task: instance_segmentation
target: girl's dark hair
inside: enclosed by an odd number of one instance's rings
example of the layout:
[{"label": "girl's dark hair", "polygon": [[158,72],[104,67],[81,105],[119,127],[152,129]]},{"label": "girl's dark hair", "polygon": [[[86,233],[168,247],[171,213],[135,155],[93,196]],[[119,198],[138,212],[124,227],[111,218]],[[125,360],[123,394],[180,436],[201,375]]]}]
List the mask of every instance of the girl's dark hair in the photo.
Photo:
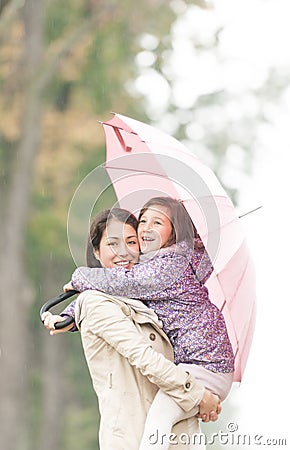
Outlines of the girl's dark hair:
[{"label": "girl's dark hair", "polygon": [[173,244],[178,242],[185,241],[193,248],[195,243],[195,238],[198,237],[196,229],[187,211],[182,202],[177,200],[170,197],[157,197],[149,199],[142,208],[139,215],[138,222],[147,209],[156,206],[161,206],[167,208],[168,212],[172,225],[172,230],[171,235],[168,240],[164,247],[167,247]]},{"label": "girl's dark hair", "polygon": [[112,208],[114,209],[109,209],[99,212],[95,217],[90,227],[90,232],[88,238],[86,252],[87,267],[101,267],[100,262],[96,258],[94,254],[94,250],[99,250],[101,240],[104,232],[108,224],[113,220],[119,221],[119,222],[130,225],[137,231],[138,222],[136,218],[133,214],[126,210],[119,208]]}]

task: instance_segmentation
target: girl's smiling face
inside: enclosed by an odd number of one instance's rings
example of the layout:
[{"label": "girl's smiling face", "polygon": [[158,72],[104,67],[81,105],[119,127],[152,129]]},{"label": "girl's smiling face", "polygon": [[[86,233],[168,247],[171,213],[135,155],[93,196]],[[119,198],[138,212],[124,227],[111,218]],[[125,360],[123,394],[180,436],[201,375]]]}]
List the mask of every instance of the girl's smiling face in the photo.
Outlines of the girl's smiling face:
[{"label": "girl's smiling face", "polygon": [[147,209],[145,211],[139,220],[138,231],[138,237],[140,248],[142,253],[147,253],[152,251],[156,251],[165,246],[169,239],[172,235],[172,224],[169,215],[168,209],[165,207],[157,205],[156,206],[152,205]]},{"label": "girl's smiling face", "polygon": [[119,267],[123,267],[127,269],[131,269],[133,265],[138,262],[139,252],[139,247],[136,230],[130,225],[117,220],[113,220],[108,222],[107,226],[103,233],[100,243],[99,250],[94,250],[94,253],[97,259],[99,259],[103,267],[110,268]]}]

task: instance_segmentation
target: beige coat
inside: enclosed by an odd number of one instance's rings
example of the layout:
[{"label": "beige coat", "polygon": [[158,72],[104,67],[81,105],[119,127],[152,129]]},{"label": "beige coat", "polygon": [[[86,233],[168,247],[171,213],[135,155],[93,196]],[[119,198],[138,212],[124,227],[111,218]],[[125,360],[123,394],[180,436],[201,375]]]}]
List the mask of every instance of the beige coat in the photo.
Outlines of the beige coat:
[{"label": "beige coat", "polygon": [[[198,411],[198,405],[204,393],[204,388],[197,383],[190,375],[172,363],[173,353],[170,343],[164,332],[145,315],[137,312],[118,299],[97,291],[87,291],[79,295],[76,306],[76,322],[80,329],[84,351],[95,391],[98,397],[101,418],[100,429],[100,450],[138,450],[142,434],[147,412],[159,387],[172,396],[184,410],[188,411],[192,409],[193,415]],[[190,433],[187,421],[183,421],[176,425],[172,431],[178,435],[172,438],[172,449],[188,448],[185,444],[175,445],[179,440],[180,433]]]}]

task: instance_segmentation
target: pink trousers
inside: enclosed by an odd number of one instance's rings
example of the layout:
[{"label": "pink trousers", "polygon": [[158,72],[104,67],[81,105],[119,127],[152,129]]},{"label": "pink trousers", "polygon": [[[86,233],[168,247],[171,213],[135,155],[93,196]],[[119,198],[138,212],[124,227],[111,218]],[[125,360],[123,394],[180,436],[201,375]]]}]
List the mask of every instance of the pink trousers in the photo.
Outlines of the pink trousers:
[{"label": "pink trousers", "polygon": [[[190,449],[201,450],[205,450],[205,446],[204,439],[201,433],[198,419],[191,411],[185,412],[173,399],[159,389],[150,408],[147,417],[141,444],[138,450],[164,450],[169,448],[169,446],[175,443],[188,443]],[[182,362],[181,366],[195,377],[197,381],[207,389],[216,394],[220,397],[222,401],[226,398],[231,388],[233,377],[233,373],[214,373],[200,366],[192,364],[183,364]],[[191,418],[192,416],[190,435],[184,435],[176,436],[171,432],[172,426],[181,420]]]}]

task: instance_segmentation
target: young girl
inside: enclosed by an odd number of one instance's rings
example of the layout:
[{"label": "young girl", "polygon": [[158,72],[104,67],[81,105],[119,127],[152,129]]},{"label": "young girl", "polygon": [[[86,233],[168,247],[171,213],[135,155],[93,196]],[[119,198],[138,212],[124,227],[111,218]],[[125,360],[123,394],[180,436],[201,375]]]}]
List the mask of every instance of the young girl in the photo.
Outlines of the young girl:
[{"label": "young girl", "polygon": [[[78,268],[73,274],[71,284],[74,289],[80,291],[95,289],[114,295],[126,296],[142,300],[155,311],[163,323],[163,328],[172,343],[174,350],[175,363],[180,364],[206,387],[224,399],[230,390],[234,368],[234,357],[223,316],[216,306],[211,303],[205,283],[213,270],[208,256],[200,239],[194,236],[195,229],[187,212],[182,203],[168,197],[159,197],[152,199],[144,205],[139,216],[138,237],[142,254],[139,263],[129,270],[125,268],[105,269]],[[172,425],[185,417],[184,411],[173,402],[167,395],[159,392],[154,400],[147,418],[141,449],[152,448],[154,438],[154,448],[168,448],[168,442]]]}]

